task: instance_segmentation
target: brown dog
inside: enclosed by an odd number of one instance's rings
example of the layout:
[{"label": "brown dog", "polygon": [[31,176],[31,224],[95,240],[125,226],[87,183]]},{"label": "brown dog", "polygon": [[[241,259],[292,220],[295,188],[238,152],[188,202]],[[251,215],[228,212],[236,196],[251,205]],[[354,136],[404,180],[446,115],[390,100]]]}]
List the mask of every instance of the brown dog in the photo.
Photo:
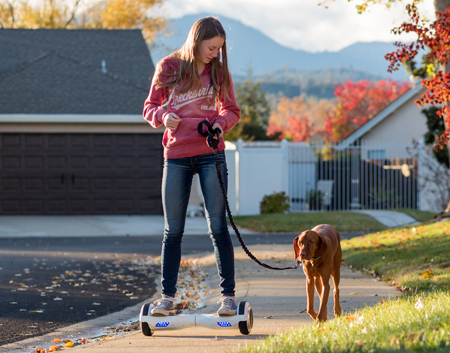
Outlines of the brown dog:
[{"label": "brown dog", "polygon": [[[342,252],[340,244],[340,237],[338,232],[333,226],[325,224],[321,224],[310,230],[305,231],[295,238],[293,245],[295,255],[295,259],[300,259],[303,265],[303,269],[306,276],[307,288],[307,312],[314,320],[327,321],[327,304],[330,288],[329,279],[331,274],[334,284],[334,312],[335,316],[340,316],[341,312],[339,301],[339,297],[340,267],[342,259]],[[318,314],[314,310],[314,285],[320,298],[320,305]]]}]

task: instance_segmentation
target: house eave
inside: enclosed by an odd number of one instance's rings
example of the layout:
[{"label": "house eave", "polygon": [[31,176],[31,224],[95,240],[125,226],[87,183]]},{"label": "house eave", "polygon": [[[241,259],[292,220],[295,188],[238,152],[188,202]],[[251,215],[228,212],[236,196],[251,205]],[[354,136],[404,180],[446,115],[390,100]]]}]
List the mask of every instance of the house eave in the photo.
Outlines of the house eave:
[{"label": "house eave", "polygon": [[416,86],[401,96],[378,114],[373,118],[336,146],[336,149],[343,149],[347,148],[361,138],[377,125],[393,113],[399,108],[416,95],[422,90],[427,90],[418,83]]},{"label": "house eave", "polygon": [[0,114],[0,123],[41,123],[46,124],[50,123],[69,124],[97,124],[101,123],[108,124],[148,124],[140,114]]}]

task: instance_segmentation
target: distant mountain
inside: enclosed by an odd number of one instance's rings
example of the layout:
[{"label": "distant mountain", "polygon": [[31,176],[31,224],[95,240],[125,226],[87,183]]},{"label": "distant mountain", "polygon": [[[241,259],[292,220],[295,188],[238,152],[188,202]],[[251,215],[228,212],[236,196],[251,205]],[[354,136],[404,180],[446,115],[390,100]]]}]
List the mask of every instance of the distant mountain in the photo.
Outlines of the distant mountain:
[{"label": "distant mountain", "polygon": [[[370,81],[379,81],[383,77],[370,74],[366,71],[362,71],[351,68],[341,67],[343,68],[332,68],[313,70],[300,71],[290,68],[282,68],[259,77],[256,81],[260,83],[262,90],[270,94],[292,98],[299,95],[312,96],[319,98],[331,99],[334,98],[335,86],[343,82],[352,81],[358,81],[366,79]],[[238,81],[246,77],[233,76],[234,81]]]},{"label": "distant mountain", "polygon": [[[298,71],[317,70],[336,68],[347,68],[367,73],[367,77],[391,78],[398,80],[408,80],[404,69],[391,74],[387,72],[388,62],[384,59],[384,55],[396,49],[392,43],[380,42],[356,43],[336,52],[329,52],[311,53],[306,51],[289,48],[279,44],[256,29],[230,18],[220,16],[219,18],[227,33],[227,43],[231,73],[235,76],[245,76],[250,64],[256,77],[273,72],[284,67],[294,69]],[[171,52],[181,47],[185,40],[190,28],[196,20],[209,14],[187,15],[178,19],[171,20],[173,36],[169,37],[159,37],[156,42],[159,47],[151,50],[152,58],[155,63]]]}]

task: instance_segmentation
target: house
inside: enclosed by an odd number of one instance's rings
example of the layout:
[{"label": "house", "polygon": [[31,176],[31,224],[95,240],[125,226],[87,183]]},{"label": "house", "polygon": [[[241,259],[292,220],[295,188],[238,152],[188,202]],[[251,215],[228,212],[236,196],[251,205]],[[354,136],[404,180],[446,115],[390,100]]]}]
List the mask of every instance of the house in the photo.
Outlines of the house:
[{"label": "house", "polygon": [[[352,170],[352,183],[359,186],[352,195],[353,205],[357,208],[364,203],[363,194],[379,194],[379,199],[384,198],[383,203],[394,205],[398,203],[399,198],[409,207],[436,212],[442,211],[447,203],[450,192],[450,174],[435,161],[429,148],[424,147],[423,136],[427,131],[426,118],[422,111],[414,102],[427,90],[422,87],[419,82],[414,87],[404,94],[337,146],[340,150],[354,146],[359,146],[361,166]],[[378,180],[376,184],[370,181],[374,174],[378,174]],[[394,202],[386,202],[386,199],[395,197],[398,199]]]},{"label": "house", "polygon": [[140,30],[0,29],[0,214],[8,215],[128,214],[162,214],[160,187],[163,161],[161,141],[163,130],[150,127],[142,118],[143,103],[148,93],[154,66]]},{"label": "house", "polygon": [[[363,150],[361,158],[367,158],[371,159],[376,156],[385,158],[389,158],[389,149],[378,146],[379,141],[384,141],[386,146],[390,143],[395,143],[396,145],[411,146],[413,140],[417,141],[421,140],[427,129],[425,117],[414,102],[427,90],[416,83],[414,87],[398,98],[369,121],[349,136],[338,145],[338,148],[344,149],[355,144],[363,144],[368,145],[367,149]],[[375,149],[368,147],[372,144],[376,145]],[[397,153],[395,157],[399,157]]]},{"label": "house", "polygon": [[[332,210],[416,208],[435,211],[439,203],[434,199],[438,196],[447,196],[439,183],[431,183],[435,174],[429,167],[430,156],[425,154],[425,149],[422,145],[414,151],[413,140],[420,142],[427,129],[425,117],[414,102],[426,91],[418,85],[401,96],[376,116],[342,142],[336,145],[319,142],[307,144],[284,141],[280,143],[242,142],[227,145],[227,154],[229,181],[228,193],[232,212],[239,215],[259,214],[259,204],[264,196],[279,192],[285,192],[289,199],[292,212]],[[447,189],[450,193],[450,176]]]}]

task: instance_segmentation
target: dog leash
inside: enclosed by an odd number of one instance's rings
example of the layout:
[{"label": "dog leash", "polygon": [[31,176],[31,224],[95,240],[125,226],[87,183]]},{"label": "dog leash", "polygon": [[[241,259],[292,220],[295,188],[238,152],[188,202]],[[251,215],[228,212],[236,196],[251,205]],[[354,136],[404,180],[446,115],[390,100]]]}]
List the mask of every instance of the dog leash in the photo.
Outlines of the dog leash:
[{"label": "dog leash", "polygon": [[[203,136],[207,137],[207,145],[213,149],[215,155],[216,161],[215,166],[216,164],[217,174],[222,192],[225,199],[227,213],[232,227],[239,241],[242,248],[247,255],[259,265],[265,268],[273,270],[278,270],[297,269],[301,263],[299,260],[296,260],[296,265],[291,267],[282,267],[284,268],[273,267],[262,262],[255,257],[246,246],[238,229],[234,222],[231,212],[228,199],[227,194],[221,172],[220,164],[216,150],[218,150],[218,145],[220,141],[220,128],[213,129],[211,125],[208,120],[204,120],[198,124],[198,132]],[[207,127],[208,131],[203,133],[203,124]]]}]

